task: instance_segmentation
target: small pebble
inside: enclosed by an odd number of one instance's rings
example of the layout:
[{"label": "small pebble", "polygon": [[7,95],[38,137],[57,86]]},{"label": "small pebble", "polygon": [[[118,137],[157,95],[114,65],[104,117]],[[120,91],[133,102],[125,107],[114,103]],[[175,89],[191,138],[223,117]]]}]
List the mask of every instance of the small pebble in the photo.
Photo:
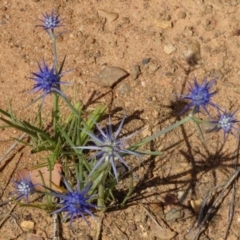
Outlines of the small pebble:
[{"label": "small pebble", "polygon": [[172,28],[172,22],[170,21],[163,21],[155,20],[154,23],[156,26],[163,29],[168,28]]},{"label": "small pebble", "polygon": [[96,39],[92,37],[88,37],[86,41],[88,45],[89,44],[94,44],[96,41]]},{"label": "small pebble", "polygon": [[175,50],[176,52],[176,47],[175,47],[171,44],[167,44],[169,45],[165,45],[163,48],[163,51],[167,54],[169,55],[170,54],[174,52]]},{"label": "small pebble", "polygon": [[140,66],[138,65],[134,65],[132,68],[130,73],[132,80],[136,80],[139,76],[141,74],[140,70]]},{"label": "small pebble", "polygon": [[27,240],[43,240],[43,238],[35,235],[32,235],[28,236]]},{"label": "small pebble", "polygon": [[144,138],[150,136],[151,135],[151,131],[147,128],[144,128],[141,132],[141,136]]},{"label": "small pebble", "polygon": [[81,235],[80,237],[79,235],[77,239],[80,240],[92,240],[92,237],[88,235]]},{"label": "small pebble", "polygon": [[191,37],[193,34],[193,29],[192,31],[191,27],[185,27],[184,31],[182,33],[183,36],[187,37]]},{"label": "small pebble", "polygon": [[64,39],[62,35],[59,35],[57,39],[58,42],[63,42]]},{"label": "small pebble", "polygon": [[20,224],[21,228],[26,231],[33,230],[34,228],[34,222],[30,221],[22,221]]},{"label": "small pebble", "polygon": [[43,240],[43,238],[39,236],[35,235],[32,235],[32,234],[28,236],[27,239],[28,240]]},{"label": "small pebble", "polygon": [[149,63],[151,59],[152,58],[145,58],[142,60],[142,64],[143,66]]},{"label": "small pebble", "polygon": [[161,19],[165,21],[170,21],[171,20],[171,16],[170,15],[166,15]]},{"label": "small pebble", "polygon": [[197,199],[195,200],[190,200],[190,204],[195,213],[199,213],[199,212],[201,208],[201,204],[202,206],[203,200],[201,199]]},{"label": "small pebble", "polygon": [[192,56],[196,56],[194,57],[198,60],[201,59],[200,48],[200,43],[198,41],[194,40],[187,40],[185,43],[185,47],[186,47],[185,51],[182,53],[184,54],[186,58],[188,58]]},{"label": "small pebble", "polygon": [[108,22],[112,22],[116,20],[118,18],[118,14],[113,12],[108,12],[102,9],[99,9],[98,12],[99,16],[100,16],[107,19]]},{"label": "small pebble", "polygon": [[180,11],[177,15],[178,19],[185,19],[186,17],[186,13],[184,11]]},{"label": "small pebble", "polygon": [[158,61],[154,60],[153,60],[147,65],[148,69],[147,67],[147,72],[151,74],[155,73],[161,66]]},{"label": "small pebble", "polygon": [[171,210],[167,212],[165,216],[167,222],[168,221],[175,220],[183,217],[183,211],[180,209],[176,209],[172,208]]},{"label": "small pebble", "polygon": [[120,81],[125,78],[129,75],[126,71],[121,68],[114,66],[110,66],[112,67],[107,67],[100,72],[100,73],[93,77],[92,81],[98,85],[100,86],[107,87],[112,87],[118,83]]},{"label": "small pebble", "polygon": [[122,83],[118,90],[119,93],[121,94],[125,94],[131,91],[131,87],[126,83]]},{"label": "small pebble", "polygon": [[206,14],[211,14],[213,10],[213,6],[211,5],[207,5],[204,12]]},{"label": "small pebble", "polygon": [[131,231],[136,231],[137,229],[137,228],[136,224],[130,224],[129,229]]},{"label": "small pebble", "polygon": [[5,25],[6,23],[6,21],[2,20],[1,22],[0,20],[0,25]]}]

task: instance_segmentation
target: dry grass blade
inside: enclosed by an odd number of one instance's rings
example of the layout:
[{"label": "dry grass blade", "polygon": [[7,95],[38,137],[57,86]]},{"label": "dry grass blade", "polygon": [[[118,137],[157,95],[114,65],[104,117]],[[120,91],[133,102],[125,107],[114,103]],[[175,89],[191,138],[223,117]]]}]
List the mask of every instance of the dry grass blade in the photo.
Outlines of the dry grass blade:
[{"label": "dry grass blade", "polygon": [[[139,203],[139,204],[146,212],[152,220],[154,224],[152,224],[150,225],[151,231],[151,235],[152,237],[156,237],[158,239],[164,239],[166,240],[175,239],[174,237],[176,236],[176,232],[169,227],[161,218],[162,217],[157,218],[157,216],[155,217],[143,204]],[[160,220],[162,225],[159,224],[159,222]]]},{"label": "dry grass blade", "polygon": [[[233,220],[234,212],[235,201],[236,193],[236,181],[234,181],[233,184],[232,190],[232,194],[231,203],[229,207],[228,218],[228,223],[226,231],[224,238],[224,240],[227,240],[231,225]],[[237,174],[236,179],[239,175],[240,169],[238,166],[237,168],[239,153],[240,143],[238,140],[237,145],[237,150],[235,154],[235,162],[236,172]]]},{"label": "dry grass blade", "polygon": [[[207,195],[204,199],[201,207],[200,210],[199,216],[194,228],[192,231],[196,231],[191,234],[193,236],[192,239],[195,240],[199,239],[200,235],[204,231],[206,224],[208,221],[214,214],[220,206],[224,199],[229,193],[232,188],[232,196],[231,203],[229,207],[228,222],[228,224],[224,239],[227,239],[234,213],[234,203],[236,191],[235,181],[238,177],[240,172],[240,167],[238,167],[229,179],[223,184],[217,186],[209,193]],[[239,140],[237,144],[237,149],[235,153],[235,166],[237,163],[238,159],[239,145],[240,147]],[[217,196],[214,201],[212,201],[215,196]],[[211,206],[209,208],[208,206],[212,202]]]},{"label": "dry grass blade", "polygon": [[15,141],[14,143],[5,153],[0,159],[0,164],[4,159],[5,158],[6,158],[9,153],[17,146],[20,140],[21,141],[26,135],[26,133],[22,134],[18,139],[19,141]]},{"label": "dry grass blade", "polygon": [[101,238],[101,233],[102,227],[103,219],[105,215],[102,211],[100,214],[101,214],[100,219],[98,222],[97,230],[96,237],[95,239],[98,240],[102,239]]},{"label": "dry grass blade", "polygon": [[0,227],[2,227],[3,224],[10,215],[12,211],[13,211],[17,204],[14,204],[7,214],[4,216],[0,223]]},{"label": "dry grass blade", "polygon": [[163,229],[163,227],[157,222],[155,218],[150,212],[143,204],[139,203],[139,204],[146,212],[157,226],[161,229]]},{"label": "dry grass blade", "polygon": [[234,205],[236,193],[236,184],[234,181],[232,191],[232,196],[231,203],[229,207],[228,219],[229,219],[226,231],[224,238],[224,240],[227,240],[229,232],[232,222],[234,214],[234,209],[235,203]]},{"label": "dry grass blade", "polygon": [[12,200],[7,200],[7,201],[0,203],[0,207],[10,203]]},{"label": "dry grass blade", "polygon": [[59,240],[59,227],[58,214],[54,213],[52,217],[53,217],[53,240]]}]

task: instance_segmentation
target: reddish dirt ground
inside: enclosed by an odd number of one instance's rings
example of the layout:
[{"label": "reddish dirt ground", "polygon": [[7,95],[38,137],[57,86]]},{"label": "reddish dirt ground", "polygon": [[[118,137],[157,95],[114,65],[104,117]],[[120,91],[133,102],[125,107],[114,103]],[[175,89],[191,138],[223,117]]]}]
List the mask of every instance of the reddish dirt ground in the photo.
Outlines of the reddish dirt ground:
[{"label": "reddish dirt ground", "polygon": [[[205,77],[217,78],[214,88],[218,91],[213,100],[227,110],[233,111],[239,108],[238,102],[240,90],[239,78],[240,74],[239,64],[240,58],[240,4],[238,0],[197,0],[193,1],[125,0],[114,1],[90,0],[86,1],[74,0],[5,0],[0,2],[0,82],[0,107],[6,110],[10,100],[14,114],[23,119],[33,119],[37,111],[36,104],[26,107],[35,97],[34,93],[27,93],[33,88],[33,82],[29,78],[32,72],[37,71],[37,62],[41,62],[43,57],[48,64],[52,63],[51,42],[41,27],[36,27],[43,13],[50,13],[53,9],[64,21],[63,29],[67,30],[57,41],[60,60],[67,56],[64,70],[75,69],[64,76],[63,80],[74,84],[66,88],[65,93],[71,101],[76,93],[75,98],[92,110],[96,102],[109,105],[109,112],[115,117],[129,116],[124,129],[131,131],[144,127],[144,131],[137,138],[148,136],[179,120],[183,116],[178,116],[184,105],[175,102],[176,96],[188,92],[188,84],[195,76],[201,83]],[[100,239],[106,240],[145,239],[196,239],[196,230],[192,230],[198,218],[195,205],[214,189],[211,199],[216,199],[221,190],[214,188],[228,181],[236,168],[237,137],[229,136],[224,143],[222,133],[205,133],[206,144],[204,145],[194,124],[188,123],[153,142],[151,148],[165,152],[161,157],[145,159],[139,168],[138,160],[129,159],[129,164],[132,168],[136,167],[136,188],[131,199],[123,209],[113,209],[105,214],[102,222]],[[4,240],[17,239],[53,239],[53,218],[43,211],[33,208],[16,206],[12,203],[0,208],[1,223],[0,238]],[[227,239],[232,240],[239,239],[240,203],[240,194],[237,190],[238,182],[234,182],[236,189],[234,202],[232,198],[232,189],[226,193],[213,217],[206,222],[204,231],[198,239],[223,239],[227,230],[229,206],[234,203],[234,214]],[[45,156],[30,155],[30,149],[19,146],[0,163],[0,180],[1,202],[7,201],[13,188],[11,181],[17,171],[23,168],[31,168],[40,162]],[[74,221],[72,230],[66,222],[60,226],[61,234],[60,239],[95,239],[101,217],[97,212],[98,221],[88,218],[91,223],[91,229],[81,219]],[[112,88],[104,88],[92,82],[93,77],[107,66],[117,66],[128,72],[129,76]],[[1,143],[0,152],[2,156],[13,143],[12,138],[21,136],[20,132],[5,128],[0,131]],[[49,122],[52,106],[52,97],[48,96],[44,105],[44,116]],[[106,19],[99,13],[99,9],[118,14],[117,20]],[[25,219],[35,223],[34,230],[25,231],[20,225]],[[68,108],[63,102],[63,112]],[[136,76],[136,69],[140,69],[139,76]],[[235,118],[240,119],[239,110]],[[209,201],[210,206],[214,201]],[[157,225],[154,219],[161,225]]]}]

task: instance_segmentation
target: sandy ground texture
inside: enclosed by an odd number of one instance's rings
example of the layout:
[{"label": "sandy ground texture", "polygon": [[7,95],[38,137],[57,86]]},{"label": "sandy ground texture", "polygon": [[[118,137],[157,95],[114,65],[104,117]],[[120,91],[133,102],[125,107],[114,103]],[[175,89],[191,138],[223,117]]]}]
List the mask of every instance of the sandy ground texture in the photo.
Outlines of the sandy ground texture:
[{"label": "sandy ground texture", "polygon": [[[185,105],[176,102],[176,96],[188,92],[188,84],[195,76],[201,83],[205,77],[218,79],[213,89],[219,91],[213,100],[227,110],[233,111],[239,108],[240,78],[239,62],[240,58],[240,0],[173,0],[169,1],[155,0],[30,0],[1,0],[0,8],[0,108],[7,109],[10,100],[15,114],[24,119],[33,119],[37,110],[37,104],[25,107],[37,96],[29,92],[34,84],[29,78],[32,72],[37,71],[37,62],[41,62],[43,57],[47,63],[52,63],[51,44],[42,27],[36,27],[43,13],[54,10],[64,21],[63,29],[67,30],[58,40],[59,59],[66,57],[64,70],[73,69],[62,80],[74,83],[64,91],[71,101],[74,97],[89,109],[93,109],[96,103],[103,103],[109,105],[109,111],[117,123],[124,114],[128,115],[124,131],[129,132],[145,127],[137,139],[148,136],[159,130],[172,124],[182,117],[177,115]],[[60,239],[92,240],[100,230],[100,239],[106,240],[149,239],[202,239],[222,239],[237,240],[240,236],[239,224],[240,220],[240,197],[237,178],[228,187],[226,183],[235,171],[238,164],[235,152],[238,146],[237,138],[230,135],[224,143],[222,133],[205,133],[206,144],[204,145],[194,124],[188,123],[151,143],[151,149],[165,151],[161,157],[146,158],[140,166],[136,159],[128,159],[129,165],[136,170],[136,188],[125,208],[112,208],[103,216],[97,213],[97,221],[89,218],[91,229],[81,219],[74,221],[71,230],[68,223],[60,225]],[[53,218],[43,211],[33,208],[16,206],[12,203],[0,207],[0,240],[18,239],[39,240],[53,239]],[[45,157],[30,154],[30,149],[19,146],[0,163],[0,184],[1,202],[8,200],[10,191],[14,191],[11,180],[19,169],[33,167]],[[93,81],[104,68],[114,66],[124,69],[129,75],[111,87],[104,87]],[[21,136],[20,132],[4,128],[0,132],[0,154],[3,155],[13,143],[11,139]],[[48,96],[44,105],[44,114],[48,122],[51,118],[52,97]],[[198,222],[198,207],[207,195],[206,205]],[[194,227],[197,222],[204,231],[199,237]],[[25,221],[31,221],[35,225],[26,229],[21,225]],[[227,237],[225,236],[229,222],[231,223]],[[236,112],[236,118],[240,120],[240,113]],[[229,212],[234,213],[230,222]],[[102,217],[102,227],[98,228]],[[63,103],[63,112],[66,107]]]}]

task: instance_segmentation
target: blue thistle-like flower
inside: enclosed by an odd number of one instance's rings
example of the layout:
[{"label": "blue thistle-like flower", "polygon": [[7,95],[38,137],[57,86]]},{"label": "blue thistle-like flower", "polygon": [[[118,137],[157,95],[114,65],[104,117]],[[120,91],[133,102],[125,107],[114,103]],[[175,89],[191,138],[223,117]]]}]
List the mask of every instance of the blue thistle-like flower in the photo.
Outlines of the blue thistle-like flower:
[{"label": "blue thistle-like flower", "polygon": [[62,26],[61,21],[59,19],[59,15],[54,13],[54,12],[53,10],[51,14],[46,13],[44,14],[43,15],[44,19],[39,19],[39,20],[44,23],[41,25],[37,25],[43,27],[46,31],[51,30],[49,31],[53,32],[55,28]]},{"label": "blue thistle-like flower", "polygon": [[16,200],[21,200],[19,199],[25,198],[26,200],[27,203],[28,201],[29,195],[31,195],[35,190],[33,183],[32,184],[30,176],[29,174],[27,179],[24,179],[20,174],[19,176],[19,180],[12,180],[14,184],[16,190],[11,193],[12,195],[16,195]]},{"label": "blue thistle-like flower", "polygon": [[43,102],[47,94],[51,94],[52,92],[56,92],[61,95],[65,97],[63,93],[60,90],[60,84],[68,84],[65,82],[61,82],[60,79],[64,73],[55,73],[54,65],[52,68],[49,68],[46,64],[44,60],[43,59],[43,63],[42,68],[38,62],[39,72],[35,73],[33,72],[34,77],[29,78],[33,80],[36,82],[36,83],[31,91],[37,91],[35,92],[42,91],[43,91]]},{"label": "blue thistle-like flower", "polygon": [[63,178],[64,183],[67,189],[67,192],[63,193],[57,192],[51,189],[48,190],[50,190],[50,194],[60,199],[60,201],[58,205],[60,208],[51,213],[51,214],[65,212],[66,214],[63,219],[63,221],[65,221],[70,218],[70,227],[72,226],[72,222],[75,217],[78,218],[80,215],[84,220],[89,226],[89,223],[85,217],[86,213],[93,217],[95,217],[89,209],[92,208],[96,208],[97,206],[88,202],[91,199],[96,198],[97,195],[88,196],[87,194],[90,189],[92,185],[92,183],[87,184],[81,191],[80,186],[80,182],[78,179],[77,183],[76,190],[73,190],[69,185],[65,178]]},{"label": "blue thistle-like flower", "polygon": [[180,114],[181,114],[186,111],[192,107],[194,108],[194,112],[200,112],[200,107],[201,109],[202,107],[209,116],[209,113],[207,109],[207,106],[210,105],[218,109],[220,108],[217,105],[211,101],[212,97],[216,94],[216,91],[212,92],[210,90],[214,83],[215,83],[215,79],[211,80],[212,81],[207,82],[207,78],[205,78],[203,83],[201,86],[197,81],[195,77],[194,79],[194,85],[193,87],[190,83],[190,90],[188,94],[184,95],[181,96],[182,99],[185,99],[190,101],[190,103],[182,110]]},{"label": "blue thistle-like flower", "polygon": [[96,122],[95,124],[100,134],[100,136],[94,134],[89,132],[85,132],[90,136],[91,140],[95,145],[91,146],[78,146],[74,148],[93,150],[97,151],[97,153],[93,155],[90,159],[96,158],[98,161],[96,165],[93,168],[90,174],[98,168],[106,161],[107,161],[111,164],[114,175],[118,182],[118,175],[116,165],[116,160],[123,164],[129,171],[130,169],[126,162],[122,158],[123,155],[133,155],[138,157],[142,156],[138,153],[127,149],[128,145],[127,140],[140,132],[136,132],[120,139],[119,135],[122,129],[124,121],[126,117],[123,118],[115,134],[113,132],[110,116],[109,117],[109,125],[105,127],[105,131],[101,129],[99,125]]},{"label": "blue thistle-like flower", "polygon": [[223,130],[224,136],[224,140],[226,137],[226,135],[230,133],[231,134],[235,136],[236,136],[233,132],[233,130],[240,132],[240,129],[236,127],[235,128],[235,124],[239,122],[240,121],[236,119],[234,115],[236,114],[236,111],[235,111],[232,113],[228,113],[225,111],[222,113],[219,112],[217,120],[211,120],[210,123],[216,126],[212,129],[218,131]]}]

